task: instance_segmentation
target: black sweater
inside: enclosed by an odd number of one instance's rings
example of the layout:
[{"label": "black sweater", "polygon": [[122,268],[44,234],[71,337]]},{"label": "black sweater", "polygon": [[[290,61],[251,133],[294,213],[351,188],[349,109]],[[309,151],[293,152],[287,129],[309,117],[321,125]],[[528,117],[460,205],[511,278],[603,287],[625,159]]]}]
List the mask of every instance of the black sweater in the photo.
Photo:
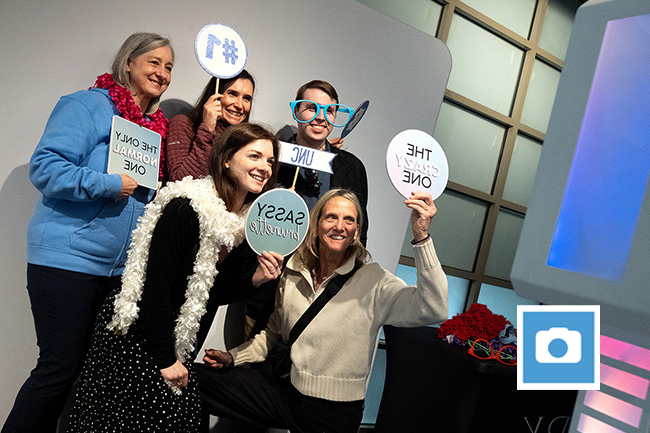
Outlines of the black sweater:
[{"label": "black sweater", "polygon": [[[184,302],[188,276],[193,273],[193,266],[199,242],[199,223],[197,215],[186,198],[175,198],[165,208],[153,231],[142,298],[139,304],[141,324],[144,330],[145,346],[160,369],[173,365],[176,360],[174,335],[175,321]],[[219,272],[210,293],[207,308],[207,313],[203,316],[197,338],[197,349],[202,345],[219,305],[245,300],[258,290],[250,282],[257,265],[256,255],[244,241],[239,247],[234,249],[220,264],[215,264]]]}]

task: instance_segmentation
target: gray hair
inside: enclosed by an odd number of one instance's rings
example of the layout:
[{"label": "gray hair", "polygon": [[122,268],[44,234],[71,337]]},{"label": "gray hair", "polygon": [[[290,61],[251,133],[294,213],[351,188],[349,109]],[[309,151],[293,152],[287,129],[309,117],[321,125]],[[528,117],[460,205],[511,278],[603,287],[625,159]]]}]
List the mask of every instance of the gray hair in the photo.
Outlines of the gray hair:
[{"label": "gray hair", "polygon": [[[169,39],[154,33],[134,33],[125,40],[115,56],[111,68],[111,73],[115,83],[130,89],[130,76],[127,70],[127,66],[130,61],[152,50],[162,47],[169,47],[172,54],[172,61],[174,58],[174,52]],[[151,100],[145,114],[152,114],[158,109],[160,102],[159,97]]]}]

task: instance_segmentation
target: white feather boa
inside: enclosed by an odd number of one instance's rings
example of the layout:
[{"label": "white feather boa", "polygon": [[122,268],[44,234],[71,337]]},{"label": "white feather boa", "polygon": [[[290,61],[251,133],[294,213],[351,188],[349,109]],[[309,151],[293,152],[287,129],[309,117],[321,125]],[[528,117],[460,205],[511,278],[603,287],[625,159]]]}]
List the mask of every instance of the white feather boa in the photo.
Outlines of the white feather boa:
[{"label": "white feather boa", "polygon": [[195,180],[188,177],[180,181],[170,183],[160,190],[154,200],[145,207],[144,215],[140,217],[136,228],[133,232],[128,257],[122,277],[122,288],[114,302],[114,315],[107,327],[125,334],[137,318],[139,310],[137,303],[141,299],[145,280],[150,245],[153,231],[166,205],[174,198],[183,197],[190,199],[190,204],[199,217],[199,247],[194,264],[193,274],[188,277],[188,285],[185,294],[186,299],[180,310],[175,327],[175,351],[177,359],[182,362],[186,361],[193,351],[200,320],[205,313],[210,290],[218,272],[216,268],[221,248],[225,246],[229,252],[243,241],[247,206],[236,214],[227,211],[224,201],[218,197],[212,178],[208,176],[202,179]]}]

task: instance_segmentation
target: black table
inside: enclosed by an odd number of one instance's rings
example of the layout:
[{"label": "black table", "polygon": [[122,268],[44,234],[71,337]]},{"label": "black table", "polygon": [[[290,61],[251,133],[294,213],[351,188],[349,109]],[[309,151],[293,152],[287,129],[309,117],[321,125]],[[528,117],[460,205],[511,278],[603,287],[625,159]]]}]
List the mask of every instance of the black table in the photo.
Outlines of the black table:
[{"label": "black table", "polygon": [[375,433],[418,432],[437,433],[498,432],[565,432],[569,425],[577,391],[516,391],[516,366],[507,366],[496,360],[481,360],[468,354],[467,348],[448,343],[436,337],[438,329],[433,327],[401,328],[386,326],[384,330],[386,345],[386,376],[384,389],[375,427]]}]

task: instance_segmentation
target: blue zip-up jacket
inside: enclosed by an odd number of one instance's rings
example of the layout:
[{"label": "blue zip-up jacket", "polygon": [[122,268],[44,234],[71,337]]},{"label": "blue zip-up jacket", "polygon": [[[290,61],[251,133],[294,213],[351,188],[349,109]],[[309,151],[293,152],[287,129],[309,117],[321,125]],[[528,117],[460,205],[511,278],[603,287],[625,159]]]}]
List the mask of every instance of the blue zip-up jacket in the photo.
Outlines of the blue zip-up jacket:
[{"label": "blue zip-up jacket", "polygon": [[37,206],[28,228],[27,239],[27,261],[32,264],[47,266],[99,276],[110,276],[122,274],[131,233],[144,210],[145,204],[152,198],[155,191],[139,186],[130,197],[117,201],[117,197],[121,190],[122,183],[119,174],[106,174],[107,167],[112,117],[120,114],[105,89],[94,88],[61,97],[47,123],[43,135],[30,160],[30,180],[43,195]]}]

